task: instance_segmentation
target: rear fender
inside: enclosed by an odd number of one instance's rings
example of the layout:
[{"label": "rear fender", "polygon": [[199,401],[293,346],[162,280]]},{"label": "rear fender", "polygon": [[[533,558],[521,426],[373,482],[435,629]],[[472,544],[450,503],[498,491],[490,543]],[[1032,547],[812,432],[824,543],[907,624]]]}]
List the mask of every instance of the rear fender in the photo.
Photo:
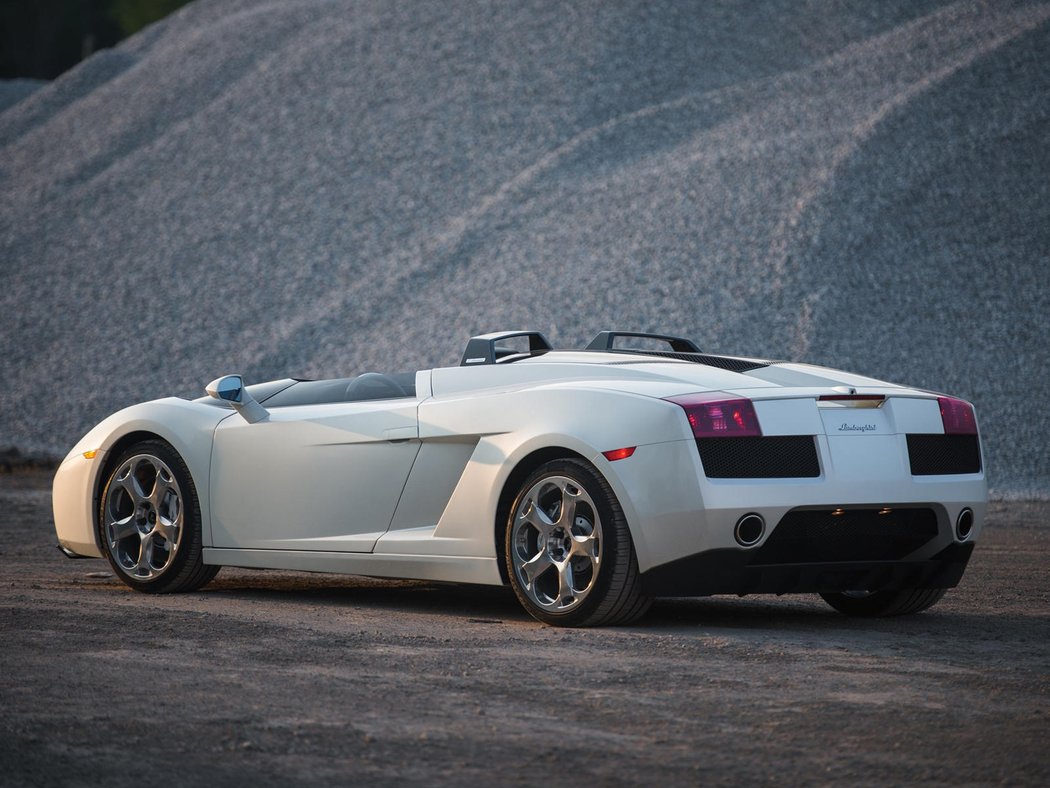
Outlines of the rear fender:
[{"label": "rear fender", "polygon": [[577,387],[553,386],[547,388],[498,393],[483,397],[432,399],[419,406],[421,440],[473,434],[478,436],[476,447],[441,516],[433,536],[456,540],[458,555],[494,557],[496,546],[489,528],[479,528],[479,517],[498,528],[496,521],[501,497],[513,471],[533,453],[556,446],[589,460],[611,484],[627,519],[640,558],[648,552],[631,488],[624,484],[612,463],[605,459],[601,452],[621,448],[689,439],[689,426],[680,408],[660,399],[610,390],[581,390]]}]

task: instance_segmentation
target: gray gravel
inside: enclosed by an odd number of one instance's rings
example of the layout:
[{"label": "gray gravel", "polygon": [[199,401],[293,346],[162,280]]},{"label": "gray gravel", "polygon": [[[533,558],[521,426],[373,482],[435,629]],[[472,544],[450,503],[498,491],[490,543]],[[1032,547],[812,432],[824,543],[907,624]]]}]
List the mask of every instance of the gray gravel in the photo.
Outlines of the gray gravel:
[{"label": "gray gravel", "polygon": [[717,351],[807,360],[968,397],[978,404],[994,493],[1009,497],[1050,497],[1050,339],[1046,315],[1050,309],[1050,3],[964,2],[723,3],[635,2],[400,3],[311,0],[289,4],[200,0],[0,112],[0,374],[7,384],[0,406],[0,447],[61,454],[92,424],[121,405],[171,393],[192,396],[220,373],[239,371],[256,380],[293,374],[319,377],[455,363],[469,334],[507,327],[535,327],[568,347],[607,327],[678,331]]},{"label": "gray gravel", "polygon": [[68,561],[53,548],[47,474],[0,475],[0,783],[4,786],[93,786],[140,788],[144,785],[269,786],[709,786],[713,785],[960,786],[1049,786],[1050,593],[1045,579],[1050,553],[1050,503],[995,503],[961,585],[925,614],[894,619],[848,620],[811,595],[661,600],[632,627],[574,630],[545,627],[526,615],[509,589],[224,568],[202,592],[176,595],[137,595],[115,579],[104,561]]}]

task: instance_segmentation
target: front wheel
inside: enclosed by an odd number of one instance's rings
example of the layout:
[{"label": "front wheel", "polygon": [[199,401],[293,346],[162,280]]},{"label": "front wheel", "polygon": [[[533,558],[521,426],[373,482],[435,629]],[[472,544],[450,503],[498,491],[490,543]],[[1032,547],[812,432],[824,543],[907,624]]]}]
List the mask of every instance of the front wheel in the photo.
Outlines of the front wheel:
[{"label": "front wheel", "polygon": [[546,463],[529,476],[517,493],[506,528],[505,553],[507,568],[515,594],[528,613],[544,623],[567,627],[630,623],[645,613],[652,600],[642,593],[635,553],[625,516],[608,483],[591,466],[579,460],[567,458]]},{"label": "front wheel", "polygon": [[134,445],[122,452],[111,467],[101,497],[99,517],[100,543],[116,575],[132,589],[150,593],[165,593],[196,590],[211,580],[220,568],[203,564],[200,507],[196,490],[185,462],[169,444],[160,440],[149,440]]},{"label": "front wheel", "polygon": [[930,608],[944,596],[946,589],[915,589],[913,590],[895,591],[824,593],[820,594],[824,601],[837,611],[852,617],[885,617],[914,614]]}]

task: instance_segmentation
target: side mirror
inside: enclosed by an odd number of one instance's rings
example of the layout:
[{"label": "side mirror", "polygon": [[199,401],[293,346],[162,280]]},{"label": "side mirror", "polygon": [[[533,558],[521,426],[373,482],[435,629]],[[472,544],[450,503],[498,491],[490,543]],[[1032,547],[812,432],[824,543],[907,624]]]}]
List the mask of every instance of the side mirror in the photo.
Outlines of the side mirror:
[{"label": "side mirror", "polygon": [[216,379],[207,385],[205,390],[208,395],[221,401],[229,402],[240,415],[249,423],[256,423],[267,419],[269,415],[268,411],[257,401],[251,395],[244,386],[242,377],[238,375],[228,375]]},{"label": "side mirror", "polygon": [[214,398],[236,404],[240,404],[244,393],[243,380],[240,375],[228,375],[219,378],[211,382],[205,389],[207,394]]}]

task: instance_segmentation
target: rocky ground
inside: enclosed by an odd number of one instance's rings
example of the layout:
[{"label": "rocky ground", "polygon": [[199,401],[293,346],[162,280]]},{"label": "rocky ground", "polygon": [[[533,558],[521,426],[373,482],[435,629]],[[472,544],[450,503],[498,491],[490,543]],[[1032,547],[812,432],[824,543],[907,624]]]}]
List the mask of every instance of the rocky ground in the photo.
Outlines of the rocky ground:
[{"label": "rocky ground", "polygon": [[131,592],[112,577],[103,561],[68,561],[54,549],[47,473],[0,474],[0,784],[11,786],[186,784],[243,785],[451,784],[570,785],[737,784],[1049,784],[1050,764],[1045,740],[1050,719],[1050,598],[1045,573],[1050,554],[1049,504],[997,503],[963,582],[933,609],[914,618],[850,621],[810,597],[662,600],[640,624],[627,628],[566,631],[545,627],[525,616],[508,590],[226,568],[199,594],[154,597]]}]

